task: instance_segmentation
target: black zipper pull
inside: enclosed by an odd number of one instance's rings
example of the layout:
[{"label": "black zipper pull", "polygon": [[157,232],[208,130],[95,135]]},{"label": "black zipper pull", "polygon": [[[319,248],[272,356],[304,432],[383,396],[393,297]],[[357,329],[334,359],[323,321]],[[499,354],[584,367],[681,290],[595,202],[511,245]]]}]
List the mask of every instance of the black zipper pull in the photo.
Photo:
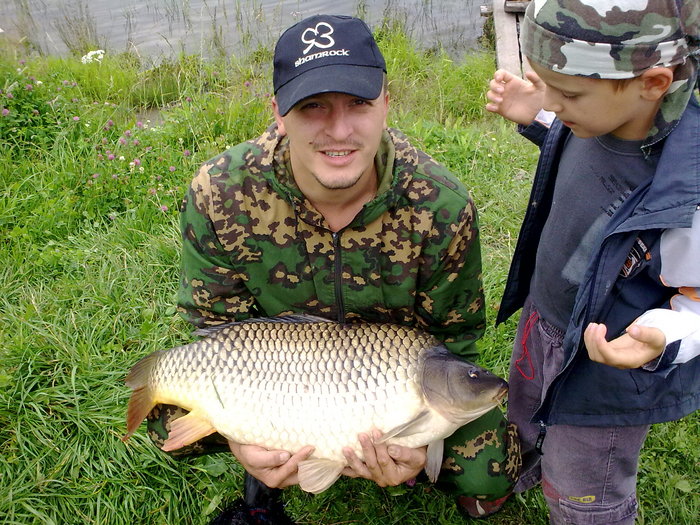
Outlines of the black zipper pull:
[{"label": "black zipper pull", "polygon": [[541,420],[539,423],[540,426],[538,436],[535,445],[535,450],[541,455],[543,455],[542,447],[546,436],[547,429],[545,424]]}]

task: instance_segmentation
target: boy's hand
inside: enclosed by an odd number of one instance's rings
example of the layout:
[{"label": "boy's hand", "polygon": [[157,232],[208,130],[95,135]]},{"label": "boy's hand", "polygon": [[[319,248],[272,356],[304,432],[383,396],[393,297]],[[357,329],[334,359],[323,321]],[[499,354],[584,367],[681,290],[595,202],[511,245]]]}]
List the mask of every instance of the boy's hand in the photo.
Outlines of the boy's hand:
[{"label": "boy's hand", "polygon": [[343,474],[350,477],[359,477],[371,480],[377,483],[380,487],[395,486],[415,477],[424,467],[427,459],[426,451],[427,447],[412,448],[375,442],[381,437],[381,432],[375,430],[372,437],[366,434],[360,434],[359,439],[363,450],[364,462],[360,460],[351,448],[347,447],[342,450],[349,465],[344,469]]},{"label": "boy's hand", "polygon": [[584,341],[591,360],[621,369],[638,368],[655,359],[662,353],[666,345],[665,336],[660,329],[632,324],[623,335],[609,342],[605,338],[607,328],[604,324],[590,323],[584,333]]},{"label": "boy's hand", "polygon": [[298,484],[298,466],[300,462],[308,458],[315,449],[311,446],[304,447],[294,454],[280,450],[269,450],[256,445],[243,445],[229,440],[229,448],[247,472],[270,488],[282,488],[292,485]]},{"label": "boy's hand", "polygon": [[535,72],[530,71],[526,73],[527,81],[504,70],[497,70],[489,84],[489,89],[486,96],[489,101],[484,108],[488,111],[496,113],[518,124],[527,125],[531,123],[543,106],[545,89],[545,85]]}]

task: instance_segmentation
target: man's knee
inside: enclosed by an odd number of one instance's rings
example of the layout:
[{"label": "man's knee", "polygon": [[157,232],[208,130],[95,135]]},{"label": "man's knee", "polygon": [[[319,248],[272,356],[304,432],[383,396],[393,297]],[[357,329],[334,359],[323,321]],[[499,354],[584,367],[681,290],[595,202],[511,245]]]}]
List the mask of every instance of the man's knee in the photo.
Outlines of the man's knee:
[{"label": "man's knee", "polygon": [[461,496],[465,496],[488,500],[496,500],[510,493],[519,476],[521,465],[520,445],[515,425],[509,424],[499,409],[494,410],[459,429],[445,440],[445,448],[444,459],[439,481],[449,491]]}]

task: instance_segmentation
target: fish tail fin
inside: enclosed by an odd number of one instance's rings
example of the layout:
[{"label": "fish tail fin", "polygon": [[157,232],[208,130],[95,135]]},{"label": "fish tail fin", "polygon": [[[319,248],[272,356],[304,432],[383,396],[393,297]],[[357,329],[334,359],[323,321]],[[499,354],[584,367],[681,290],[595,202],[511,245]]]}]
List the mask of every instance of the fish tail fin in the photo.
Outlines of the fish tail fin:
[{"label": "fish tail fin", "polygon": [[127,441],[134,433],[141,423],[156,404],[154,393],[149,384],[150,374],[158,359],[160,352],[153,352],[136,363],[131,369],[125,380],[126,385],[132,388],[132,393],[128,403],[127,416],[127,433],[122,437],[122,441]]}]

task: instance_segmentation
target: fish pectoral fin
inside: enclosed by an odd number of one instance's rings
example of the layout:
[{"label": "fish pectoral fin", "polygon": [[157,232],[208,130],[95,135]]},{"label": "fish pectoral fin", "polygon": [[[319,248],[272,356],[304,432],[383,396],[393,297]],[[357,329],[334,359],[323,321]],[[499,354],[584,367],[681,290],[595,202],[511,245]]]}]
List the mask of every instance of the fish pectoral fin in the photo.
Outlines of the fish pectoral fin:
[{"label": "fish pectoral fin", "polygon": [[444,439],[439,440],[428,443],[426,464],[424,469],[430,481],[434,483],[438,478],[443,461],[444,445]]},{"label": "fish pectoral fin", "polygon": [[299,487],[303,490],[312,493],[317,494],[329,488],[340,476],[346,464],[343,462],[335,460],[318,458],[306,460],[299,463],[298,470]]},{"label": "fish pectoral fin", "polygon": [[428,421],[431,416],[430,410],[423,410],[414,418],[403,424],[393,428],[384,433],[377,443],[382,443],[392,438],[398,438],[412,435],[424,430],[423,425]]},{"label": "fish pectoral fin", "polygon": [[190,444],[217,431],[209,421],[201,417],[196,411],[192,411],[184,416],[176,419],[171,422],[171,428],[167,439],[162,446],[162,450],[166,452],[178,449],[182,447]]}]

